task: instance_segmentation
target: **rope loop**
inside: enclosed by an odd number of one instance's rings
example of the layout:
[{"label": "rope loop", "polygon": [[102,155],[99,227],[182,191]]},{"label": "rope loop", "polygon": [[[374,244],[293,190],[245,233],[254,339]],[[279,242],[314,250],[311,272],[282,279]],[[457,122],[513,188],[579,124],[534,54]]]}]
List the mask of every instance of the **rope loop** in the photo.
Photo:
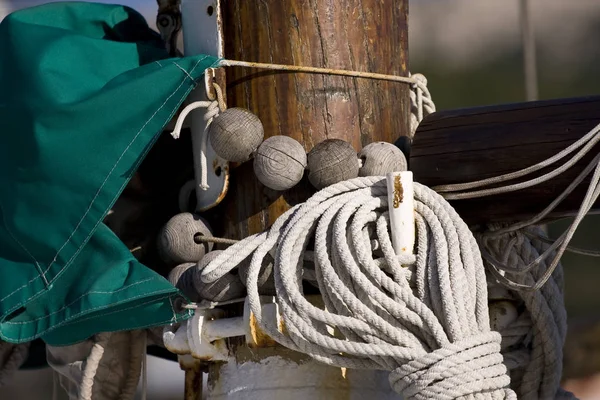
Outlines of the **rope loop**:
[{"label": "rope loop", "polygon": [[404,398],[418,400],[433,399],[448,400],[465,398],[484,393],[493,398],[510,399],[516,399],[515,393],[506,388],[510,382],[500,349],[501,335],[496,332],[485,332],[454,343],[449,343],[434,351],[426,354],[394,370],[389,377],[390,384],[395,391],[403,394]]},{"label": "rope loop", "polygon": [[193,111],[199,108],[206,108],[204,119],[206,126],[200,136],[200,141],[199,160],[201,173],[199,179],[199,185],[202,190],[209,190],[208,179],[208,164],[206,155],[208,144],[208,134],[209,128],[214,118],[227,109],[222,90],[218,84],[213,82],[213,86],[216,94],[216,100],[210,101],[197,101],[190,104],[183,109],[177,119],[175,127],[171,134],[177,140],[180,136],[182,127],[186,117]]}]

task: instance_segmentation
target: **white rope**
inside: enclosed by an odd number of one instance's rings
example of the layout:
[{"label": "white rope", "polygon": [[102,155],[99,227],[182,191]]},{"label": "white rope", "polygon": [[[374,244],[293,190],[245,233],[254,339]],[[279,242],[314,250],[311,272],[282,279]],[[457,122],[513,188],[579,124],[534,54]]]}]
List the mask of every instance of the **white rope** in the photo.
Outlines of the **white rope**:
[{"label": "white rope", "polygon": [[[386,182],[380,177],[366,177],[343,182],[324,189],[280,217],[269,231],[249,237],[231,246],[205,268],[200,278],[210,284],[228,273],[249,255],[253,254],[247,281],[249,304],[260,326],[270,336],[285,346],[308,354],[321,362],[345,367],[389,370],[391,387],[408,399],[456,399],[475,395],[479,398],[517,398],[509,386],[509,378],[500,353],[501,336],[489,328],[485,274],[476,241],[466,225],[442,197],[422,185],[414,183],[417,231],[417,256],[396,256],[392,248],[388,224]],[[261,318],[257,281],[263,258],[270,252],[275,252],[274,274],[278,301],[286,328],[285,334]],[[315,307],[304,298],[301,284],[304,256],[308,242],[315,237],[315,268],[317,283],[326,305],[326,310]],[[368,227],[374,232],[384,255],[383,259],[373,258]],[[327,325],[336,328],[345,338],[340,340],[328,332]],[[417,287],[411,288],[408,278],[411,274],[413,270]],[[393,273],[385,273],[380,264]]]},{"label": "white rope", "polygon": [[[143,369],[145,375],[146,339],[146,332],[142,330],[129,331],[131,345],[128,360],[129,366],[125,380],[119,389],[118,400],[130,400],[134,398],[140,378]],[[102,363],[104,354],[110,343],[112,333],[103,332],[98,334],[94,338],[95,342],[90,353],[86,359],[79,388],[78,400],[93,400],[93,388],[95,380],[100,364]],[[142,399],[146,398],[145,387],[145,380],[142,384]]]},{"label": "white rope", "polygon": [[410,85],[411,91],[410,95],[411,103],[411,139],[414,134],[419,124],[423,119],[427,115],[435,112],[435,105],[427,88],[427,79],[421,74],[416,74],[406,77],[395,75],[349,70],[294,65],[252,62],[223,59],[218,64],[222,67],[228,67],[235,66],[249,68],[308,73],[343,76],[376,80],[382,80],[405,83]]},{"label": "white rope", "polygon": [[[196,180],[199,180],[199,185],[202,190],[209,190],[208,179],[208,169],[206,152],[207,152],[209,136],[208,134],[209,128],[214,118],[221,112],[225,111],[227,107],[223,99],[223,94],[221,88],[215,83],[213,83],[217,99],[213,101],[197,101],[190,104],[182,110],[178,117],[174,128],[171,134],[174,139],[180,138],[182,128],[185,120],[190,113],[195,110],[201,108],[207,108],[204,117],[205,127],[200,136],[200,151],[198,155],[200,164],[200,177],[196,177]],[[182,204],[181,195],[179,201],[181,208]],[[196,154],[194,158],[196,160]]]},{"label": "white rope", "polygon": [[106,347],[110,339],[111,335],[110,333],[100,333],[95,336],[95,342],[91,350],[90,354],[86,359],[79,391],[79,400],[92,400],[93,387],[96,374],[104,353]]},{"label": "white rope", "polygon": [[[588,188],[577,214],[567,230],[538,257],[522,268],[517,268],[507,265],[486,251],[482,252],[483,257],[489,262],[490,270],[500,282],[512,289],[530,291],[539,290],[550,277],[570,243],[576,230],[600,195],[600,155],[597,155],[569,185],[566,189],[543,210],[537,215],[527,221],[523,221],[485,234],[489,236],[497,236],[516,231],[540,222],[552,212],[579,184],[593,172]],[[554,156],[536,164],[515,172],[483,180],[468,183],[438,186],[433,188],[447,199],[464,199],[487,196],[515,191],[534,186],[553,178],[563,173],[574,165],[591,151],[600,141],[600,123],[578,140]],[[534,282],[530,285],[515,281],[504,275],[503,271],[525,274],[552,255],[553,257],[548,268],[538,281]],[[565,163],[542,175],[523,182],[486,189],[471,190],[489,186],[501,184],[530,175],[563,159],[574,153]]]},{"label": "white rope", "polygon": [[415,74],[409,76],[417,82],[411,86],[410,96],[411,104],[411,137],[414,137],[416,131],[419,125],[424,118],[426,116],[436,111],[436,108],[429,91],[427,87],[427,80],[425,76],[421,74]]}]

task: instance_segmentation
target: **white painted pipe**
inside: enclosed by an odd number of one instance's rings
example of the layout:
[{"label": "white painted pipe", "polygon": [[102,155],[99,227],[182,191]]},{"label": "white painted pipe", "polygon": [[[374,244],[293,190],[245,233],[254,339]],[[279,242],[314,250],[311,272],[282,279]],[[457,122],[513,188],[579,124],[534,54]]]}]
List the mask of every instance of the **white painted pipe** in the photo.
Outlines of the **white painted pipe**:
[{"label": "white painted pipe", "polygon": [[215,364],[210,367],[208,379],[207,400],[339,400],[363,400],[367,399],[386,400],[401,400],[400,396],[393,392],[388,381],[389,372],[379,371],[349,370],[327,366],[315,361],[309,357],[280,348],[267,348],[257,349],[239,348],[235,359],[227,363]]},{"label": "white painted pipe", "polygon": [[203,333],[208,340],[211,341],[240,336],[245,336],[247,328],[243,317],[236,317],[232,318],[217,319],[210,321],[205,321],[203,329]]},{"label": "white painted pipe", "polygon": [[396,254],[413,254],[415,241],[414,198],[413,177],[412,172],[408,171],[388,173],[386,177],[388,193],[388,203],[391,229],[392,243]]}]

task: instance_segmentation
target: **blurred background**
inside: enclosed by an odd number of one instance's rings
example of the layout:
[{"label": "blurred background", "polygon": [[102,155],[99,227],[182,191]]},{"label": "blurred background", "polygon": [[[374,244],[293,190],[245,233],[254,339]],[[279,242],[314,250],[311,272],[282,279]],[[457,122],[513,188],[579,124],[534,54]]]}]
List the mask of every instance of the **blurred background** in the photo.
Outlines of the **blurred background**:
[{"label": "blurred background", "polygon": [[[522,101],[526,101],[519,8],[520,0],[411,0],[409,14],[409,48],[411,71],[425,74],[434,100],[439,110]],[[531,21],[535,32],[539,99],[546,99],[600,94],[600,79],[597,72],[600,61],[600,0],[530,0]],[[600,371],[600,271],[597,259],[568,254],[563,259],[566,274],[566,300],[569,317],[569,338],[566,350],[565,386],[576,393],[582,400],[600,399],[600,378],[590,371]],[[183,374],[176,363],[149,356],[148,400],[183,399]],[[0,392],[0,399],[48,399],[52,390],[52,373],[47,370],[19,372],[14,382]],[[572,242],[575,246],[600,250],[599,235],[596,228],[600,222],[600,217],[587,217]],[[118,3],[130,6],[142,13],[153,28],[157,8],[156,0],[96,0],[97,2]],[[13,10],[50,2],[46,0],[0,0],[0,19]],[[557,238],[570,221],[559,221],[548,227],[550,235]]]}]

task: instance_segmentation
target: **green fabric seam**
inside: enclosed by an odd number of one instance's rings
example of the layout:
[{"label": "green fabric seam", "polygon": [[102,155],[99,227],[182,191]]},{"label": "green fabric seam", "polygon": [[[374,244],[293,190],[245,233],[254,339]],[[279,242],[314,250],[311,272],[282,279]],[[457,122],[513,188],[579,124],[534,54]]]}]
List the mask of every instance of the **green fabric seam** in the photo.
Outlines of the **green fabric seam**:
[{"label": "green fabric seam", "polygon": [[[61,247],[53,259],[56,260],[62,250],[72,238],[91,209],[104,186],[114,171],[121,160],[144,129],[157,114],[185,83],[190,74],[188,72],[179,86],[175,90],[163,103],[156,111],[144,124],[136,134],[125,149],[120,156],[114,163],[113,167],[104,180],[100,187],[97,191],[90,205],[65,243]],[[127,178],[123,183],[102,215],[105,216],[109,209],[113,206],[115,201],[120,195],[123,189],[128,183],[131,177],[141,162],[147,152],[146,150],[138,159],[138,162],[131,168]],[[65,264],[65,265],[50,282],[51,285],[71,261],[77,256],[81,250],[87,243],[101,221],[99,220],[71,258]],[[181,100],[177,103],[184,101],[188,94],[194,89],[196,82],[192,80],[193,85],[185,90]],[[199,64],[209,56],[204,56],[196,62],[195,66],[191,70],[192,73]],[[166,125],[175,113],[178,107],[171,111],[169,118],[161,125]],[[49,271],[54,261],[45,269],[43,276]],[[154,143],[157,138],[156,134],[150,144]],[[150,146],[147,146],[148,151]]]},{"label": "green fabric seam", "polygon": [[[92,207],[98,195],[118,163],[145,127],[156,115],[166,103],[183,85],[190,76],[184,74],[184,78],[181,83],[142,127],[121,155],[105,179],[84,215],[77,225],[72,233],[63,245],[55,257],[56,260],[61,251],[72,238],[74,234],[89,211]],[[86,239],[82,243],[73,255],[50,282],[50,285],[69,267],[74,259],[88,242],[91,235],[95,232],[96,227],[103,221],[99,220]],[[43,274],[37,276],[1,299],[0,302],[4,301],[27,287],[33,282],[41,278],[45,279],[45,275],[53,264],[51,263],[46,269]],[[39,292],[16,305],[5,314],[8,315],[27,303],[33,300],[43,292]],[[128,178],[115,195],[112,202],[104,212],[104,215],[110,209],[120,194],[122,190],[129,180]],[[194,85],[185,90],[183,97],[184,100],[194,88]],[[205,56],[199,59],[191,71],[192,73],[199,64],[209,56]],[[175,107],[167,120],[164,125],[174,116],[179,107]],[[218,64],[219,61],[217,61],[207,68],[211,68]],[[135,169],[133,167],[129,176],[130,179]],[[135,166],[136,168],[144,157],[140,157],[140,161]],[[4,337],[0,329],[0,336]],[[23,249],[30,253],[26,248]]]},{"label": "green fabric seam", "polygon": [[[173,309],[173,316],[175,317],[155,323],[150,324],[134,325],[126,330],[143,329],[156,326],[162,326],[167,324],[174,323],[190,318],[192,314],[191,310],[186,310],[186,314],[179,314],[179,318]],[[134,306],[132,306],[100,314],[103,316],[107,316],[113,314],[115,314],[136,308],[167,298],[180,297],[175,294],[170,294],[165,296],[139,303]],[[69,323],[64,323],[45,330],[42,334],[32,337],[18,339],[21,341],[28,341],[43,335],[65,327]],[[97,318],[97,316],[91,316],[86,318],[78,319],[81,322]],[[72,342],[64,344],[61,343],[61,346],[71,344],[80,343],[82,340],[77,340]],[[6,338],[0,330],[0,339],[6,339]]]},{"label": "green fabric seam", "polygon": [[[96,227],[103,221],[99,220],[96,224],[94,228],[78,249],[50,282],[51,285],[69,265],[85,246],[94,232]],[[40,278],[47,273],[53,262],[46,269],[42,275],[39,275],[32,279],[22,286],[0,299],[0,302],[5,300],[11,297],[21,290],[27,287],[32,282]],[[61,248],[61,249],[72,239],[73,235],[77,230],[87,215],[97,197],[96,195],[87,210],[77,225],[75,229]],[[127,185],[128,179],[121,187],[119,191],[114,197],[112,202],[104,212],[105,215],[112,206],[121,193],[122,189]],[[130,143],[115,163],[115,167],[126,152],[144,128],[143,126],[138,133]],[[109,173],[104,181],[98,190],[97,194],[101,191],[110,176],[114,170],[114,167]],[[167,102],[183,85],[188,77],[184,75],[184,79],[172,95],[167,98]],[[200,62],[201,62],[209,56],[205,56],[197,62],[195,67],[192,69],[192,73]],[[184,94],[184,98],[194,89],[191,86]],[[177,110],[175,108],[166,123],[171,119]],[[156,114],[156,113],[144,124],[145,127]],[[166,100],[161,107],[157,111],[157,112],[166,104]],[[35,296],[28,299],[27,301],[34,299],[37,294]],[[128,177],[131,178],[133,172],[131,172]],[[56,259],[60,253],[60,249],[55,258]],[[136,170],[132,167],[132,171]],[[139,163],[134,166],[139,166]]]},{"label": "green fabric seam", "polygon": [[[151,281],[159,280],[155,277],[151,277],[122,287],[116,290],[112,291],[93,291],[87,292],[74,300],[70,303],[65,305],[61,308],[51,313],[35,319],[31,319],[26,321],[13,322],[9,321],[2,323],[8,325],[23,325],[43,320],[49,318],[53,315],[55,315],[68,308],[78,302],[85,297],[89,295],[101,295],[114,294],[130,288],[134,286],[142,284]],[[118,304],[117,302],[112,304]],[[2,329],[0,326],[0,332]]]},{"label": "green fabric seam", "polygon": [[[112,308],[117,305],[127,303],[134,300],[152,295],[159,295],[165,293],[169,293],[168,295],[154,299],[126,308],[113,311],[112,312],[102,313],[89,318],[90,319],[99,317],[98,315],[104,316],[124,311],[130,309],[136,308],[145,304],[149,304],[167,298],[174,297],[180,297],[176,294],[165,290],[159,290],[154,292],[141,294],[133,297],[130,297],[121,301],[85,310],[72,316],[61,323],[45,330],[36,332],[36,334],[32,336],[23,338],[24,337],[19,337],[19,342],[28,341],[41,336],[54,330],[62,327],[75,319],[80,315],[87,314],[93,311],[99,311],[108,308]],[[12,341],[15,339],[11,339],[5,335],[1,325],[0,327],[0,338],[7,341]],[[172,309],[174,317],[168,321],[177,320],[177,313]],[[88,319],[82,319],[78,321],[84,321]],[[154,323],[147,326],[155,326]]]}]

